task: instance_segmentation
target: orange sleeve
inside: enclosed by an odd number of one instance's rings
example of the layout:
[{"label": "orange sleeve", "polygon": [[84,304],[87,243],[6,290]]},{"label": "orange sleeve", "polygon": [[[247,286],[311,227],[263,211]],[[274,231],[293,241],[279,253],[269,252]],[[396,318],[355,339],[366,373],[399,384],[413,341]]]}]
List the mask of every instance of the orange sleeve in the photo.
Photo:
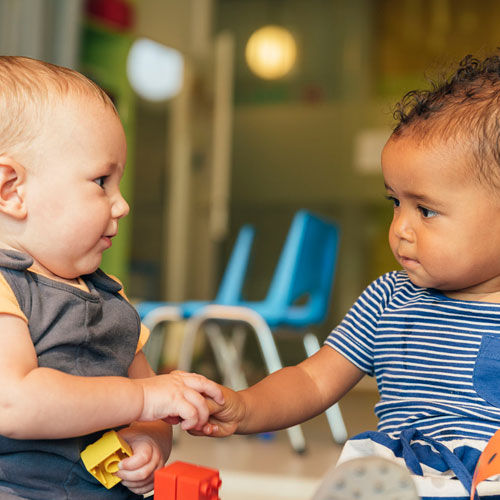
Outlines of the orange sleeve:
[{"label": "orange sleeve", "polygon": [[15,295],[10,286],[7,282],[2,273],[0,273],[0,314],[9,314],[18,317],[28,323],[28,319],[22,311],[19,305]]},{"label": "orange sleeve", "polygon": [[141,328],[140,335],[137,348],[136,353],[142,350],[142,349],[146,343],[149,338],[150,334],[150,330],[143,324],[141,322]]},{"label": "orange sleeve", "polygon": [[[141,323],[140,335],[139,337],[138,344],[136,349],[136,353],[140,352],[148,340],[150,335],[150,331],[145,325]],[[109,274],[109,277],[118,282],[123,287],[119,292],[128,302],[130,302],[124,291],[123,285],[119,279],[115,276]]]}]

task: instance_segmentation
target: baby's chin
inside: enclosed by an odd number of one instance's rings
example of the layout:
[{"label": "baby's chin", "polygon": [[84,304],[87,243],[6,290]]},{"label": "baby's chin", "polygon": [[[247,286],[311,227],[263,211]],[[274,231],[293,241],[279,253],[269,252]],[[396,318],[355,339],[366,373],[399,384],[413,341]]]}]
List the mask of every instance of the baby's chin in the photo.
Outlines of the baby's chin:
[{"label": "baby's chin", "polygon": [[407,269],[404,269],[413,285],[422,288],[440,289],[438,280],[432,279],[431,277],[425,276],[425,277],[418,274]]},{"label": "baby's chin", "polygon": [[98,261],[100,262],[91,264],[83,265],[78,266],[73,269],[69,270],[64,270],[59,276],[65,279],[70,280],[78,280],[78,278],[82,276],[91,274],[98,270],[101,264],[101,260]]}]

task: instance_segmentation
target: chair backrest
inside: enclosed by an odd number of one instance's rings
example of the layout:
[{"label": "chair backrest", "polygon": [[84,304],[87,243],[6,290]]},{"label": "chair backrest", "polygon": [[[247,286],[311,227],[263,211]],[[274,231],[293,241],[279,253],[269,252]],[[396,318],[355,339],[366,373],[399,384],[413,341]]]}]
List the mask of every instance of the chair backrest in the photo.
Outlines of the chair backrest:
[{"label": "chair backrest", "polygon": [[302,317],[312,323],[318,323],[324,320],[328,312],[339,246],[339,230],[337,225],[330,221],[301,209],[294,217],[281,253],[278,264],[272,280],[266,300],[272,307],[284,310],[293,306],[300,299],[304,299],[304,304],[300,308]]},{"label": "chair backrest", "polygon": [[227,305],[236,305],[241,299],[241,295],[244,282],[247,273],[255,231],[254,227],[248,224],[241,227],[222,278],[215,300],[216,304]]}]

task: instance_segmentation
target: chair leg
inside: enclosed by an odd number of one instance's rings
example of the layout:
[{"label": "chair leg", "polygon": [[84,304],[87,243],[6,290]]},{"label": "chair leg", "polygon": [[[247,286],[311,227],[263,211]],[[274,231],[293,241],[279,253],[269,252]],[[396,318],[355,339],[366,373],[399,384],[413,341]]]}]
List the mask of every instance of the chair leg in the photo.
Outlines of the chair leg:
[{"label": "chair leg", "polygon": [[151,330],[157,325],[161,322],[166,321],[178,321],[183,318],[179,306],[169,305],[164,306],[159,306],[154,309],[143,318],[142,323],[146,326]]},{"label": "chair leg", "polygon": [[[326,409],[325,412],[333,438],[336,443],[341,444],[345,443],[348,437],[347,431],[343,419],[340,408],[338,403],[335,403],[334,405]],[[303,341],[307,356],[311,356],[321,348],[316,335],[310,333],[306,333],[303,338]]]},{"label": "chair leg", "polygon": [[231,338],[231,343],[234,347],[237,358],[240,365],[241,365],[243,356],[244,348],[247,336],[247,330],[245,326],[236,322],[232,331]]},{"label": "chair leg", "polygon": [[240,362],[239,352],[231,340],[226,340],[219,326],[214,323],[207,321],[204,325],[207,337],[210,343],[218,366],[223,376],[223,384],[228,386],[235,390],[242,390],[248,387],[248,383]]},{"label": "chair leg", "polygon": [[[205,307],[202,311],[187,321],[184,338],[179,364],[179,369],[189,371],[190,365],[196,333],[205,321],[210,320],[224,320],[248,324],[255,332],[264,360],[268,373],[271,373],[282,368],[282,364],[272,333],[267,324],[260,315],[249,309],[243,307],[229,306],[210,305]],[[300,425],[296,425],[286,430],[293,448],[297,453],[302,453],[306,451],[305,439]]]},{"label": "chair leg", "polygon": [[178,369],[184,371],[190,371],[194,352],[194,347],[197,333],[205,320],[205,316],[201,314],[197,314],[186,321],[183,338],[180,351],[178,365]]},{"label": "chair leg", "polygon": [[[264,359],[268,372],[271,373],[280,369],[283,367],[275,342],[272,332],[266,322],[258,315],[252,311],[250,315],[247,319],[248,323],[254,328]],[[292,446],[295,451],[300,454],[304,453],[306,450],[305,438],[300,425],[296,425],[286,429]]]},{"label": "chair leg", "polygon": [[[268,373],[276,371],[283,367],[274,339],[273,335],[268,325],[259,314],[249,309],[240,307],[210,306],[206,308],[208,315],[211,311],[221,319],[231,319],[235,321],[245,322],[255,331]],[[300,425],[296,425],[286,429],[293,449],[299,454],[305,452],[306,448],[305,439]]]},{"label": "chair leg", "polygon": [[142,349],[145,356],[154,372],[157,373],[160,368],[160,364],[162,356],[163,349],[165,342],[165,334],[160,328],[156,328],[151,330],[151,334],[146,344]]},{"label": "chair leg", "polygon": [[159,369],[165,341],[165,333],[157,328],[161,323],[178,321],[181,319],[181,315],[179,307],[170,305],[166,305],[155,308],[143,318],[142,323],[150,330],[151,334],[150,338],[144,347],[143,351],[147,359],[153,370],[157,373]]}]

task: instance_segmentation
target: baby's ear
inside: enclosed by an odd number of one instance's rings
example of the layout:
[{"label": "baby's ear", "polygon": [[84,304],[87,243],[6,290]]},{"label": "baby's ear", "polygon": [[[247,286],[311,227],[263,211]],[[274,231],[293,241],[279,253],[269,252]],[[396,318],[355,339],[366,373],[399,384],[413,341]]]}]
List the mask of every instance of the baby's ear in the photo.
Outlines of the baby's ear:
[{"label": "baby's ear", "polygon": [[24,195],[25,177],[25,168],[14,160],[8,157],[0,156],[0,212],[20,220],[25,218],[27,214]]}]

